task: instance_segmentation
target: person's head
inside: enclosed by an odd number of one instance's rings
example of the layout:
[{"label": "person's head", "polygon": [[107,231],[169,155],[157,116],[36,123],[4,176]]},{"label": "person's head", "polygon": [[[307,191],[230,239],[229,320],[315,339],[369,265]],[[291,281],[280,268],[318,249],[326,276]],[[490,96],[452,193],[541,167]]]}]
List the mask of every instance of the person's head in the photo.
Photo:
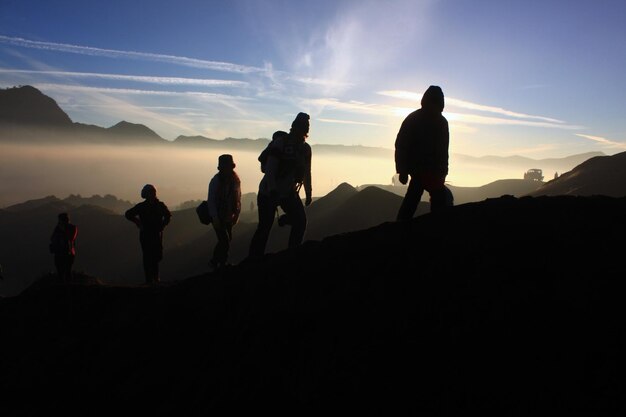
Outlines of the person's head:
[{"label": "person's head", "polygon": [[308,135],[310,125],[309,121],[310,117],[307,113],[300,112],[293,121],[291,126],[290,133],[306,138]]},{"label": "person's head", "polygon": [[272,140],[275,140],[284,137],[288,135],[288,133],[284,131],[280,131],[281,130],[274,132],[274,134],[272,136]]},{"label": "person's head", "polygon": [[157,191],[155,187],[151,184],[147,184],[142,188],[141,193],[141,197],[145,199],[156,199],[157,193]]},{"label": "person's head", "polygon": [[223,154],[219,156],[218,161],[218,167],[217,167],[219,171],[232,171],[236,166],[233,159],[232,155],[228,154]]},{"label": "person's head", "polygon": [[63,224],[65,225],[69,224],[69,217],[68,213],[64,212],[59,214],[58,215],[58,220],[59,224]]},{"label": "person's head", "polygon": [[430,85],[423,95],[421,102],[422,108],[435,111],[442,112],[444,108],[444,95],[442,89],[438,86]]}]

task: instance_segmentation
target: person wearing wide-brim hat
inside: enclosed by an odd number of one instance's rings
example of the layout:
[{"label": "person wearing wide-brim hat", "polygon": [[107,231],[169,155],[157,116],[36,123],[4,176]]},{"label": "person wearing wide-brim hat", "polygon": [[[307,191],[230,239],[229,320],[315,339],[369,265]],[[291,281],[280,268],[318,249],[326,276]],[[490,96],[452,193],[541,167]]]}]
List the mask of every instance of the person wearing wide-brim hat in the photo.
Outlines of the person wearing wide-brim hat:
[{"label": "person wearing wide-brim hat", "polygon": [[218,241],[214,248],[212,257],[210,261],[210,266],[215,270],[219,269],[227,265],[227,263],[232,237],[232,228],[238,221],[241,209],[241,186],[239,177],[234,170],[236,165],[231,154],[224,154],[219,156],[218,161],[218,173],[214,175],[209,184],[207,198],[209,213]]}]

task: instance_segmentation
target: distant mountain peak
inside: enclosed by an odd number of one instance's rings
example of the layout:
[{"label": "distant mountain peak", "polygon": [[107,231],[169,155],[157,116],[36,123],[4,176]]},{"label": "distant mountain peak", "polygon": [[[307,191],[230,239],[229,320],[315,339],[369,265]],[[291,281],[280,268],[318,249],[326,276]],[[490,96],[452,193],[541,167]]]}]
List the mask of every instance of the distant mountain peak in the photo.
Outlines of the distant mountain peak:
[{"label": "distant mountain peak", "polygon": [[55,100],[47,96],[34,87],[27,85],[0,90],[0,123],[5,123],[29,126],[72,127],[72,121],[68,115],[59,107]]},{"label": "distant mountain peak", "polygon": [[345,192],[354,193],[358,190],[347,182],[343,182],[337,186],[332,192],[343,193]]},{"label": "distant mountain peak", "polygon": [[125,121],[122,121],[107,129],[108,131],[117,135],[127,136],[131,136],[147,138],[151,138],[163,140],[158,134],[146,126],[142,124],[137,124]]}]

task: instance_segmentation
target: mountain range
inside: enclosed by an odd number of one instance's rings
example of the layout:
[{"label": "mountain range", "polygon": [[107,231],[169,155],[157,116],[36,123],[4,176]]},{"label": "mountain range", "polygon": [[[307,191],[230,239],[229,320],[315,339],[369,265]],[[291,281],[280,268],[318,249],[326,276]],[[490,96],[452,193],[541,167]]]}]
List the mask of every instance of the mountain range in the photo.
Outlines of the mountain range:
[{"label": "mountain range", "polygon": [[[72,195],[62,200],[52,196],[7,207],[0,211],[0,224],[5,239],[0,241],[1,261],[8,279],[0,282],[0,294],[15,295],[30,285],[36,278],[52,268],[51,258],[46,250],[48,238],[56,221],[56,215],[63,211],[70,212],[72,219],[79,227],[77,270],[104,277],[111,282],[139,283],[142,276],[136,230],[120,215],[133,204],[110,195],[86,197]],[[585,196],[602,195],[617,197],[626,196],[626,152],[614,155],[592,158],[557,178],[546,183],[524,180],[502,180],[480,187],[451,187],[457,205],[508,195],[514,196],[571,195]],[[383,222],[394,220],[407,187],[380,185],[356,188],[344,182],[325,197],[317,198],[307,210],[308,224],[306,240],[320,240],[333,235],[375,226]],[[162,268],[165,279],[174,280],[205,272],[216,237],[212,230],[199,224],[194,211],[195,203],[185,209],[175,211],[173,220],[165,235],[165,259]],[[236,263],[244,259],[257,221],[254,192],[245,195],[239,226],[235,227],[231,252],[231,262]],[[268,251],[274,252],[286,246],[288,229],[275,226],[269,240]],[[418,215],[428,212],[428,204],[425,200],[420,206]]]},{"label": "mountain range", "polygon": [[[102,277],[108,282],[123,283],[141,283],[143,275],[140,259],[141,255],[136,227],[124,218],[121,211],[110,204],[106,207],[92,204],[99,198],[67,198],[62,200],[55,197],[48,197],[12,206],[0,211],[0,228],[5,236],[0,242],[1,263],[6,278],[0,282],[0,295],[15,295],[27,287],[36,279],[53,269],[52,257],[47,251],[47,245],[59,212],[68,212],[72,222],[78,226],[77,253],[75,270]],[[359,192],[349,184],[341,184],[331,193],[314,201],[307,209],[308,224],[305,240],[319,240],[332,235],[371,227],[386,221],[394,220],[402,198],[397,195],[376,187],[370,187]],[[176,280],[206,271],[216,239],[213,229],[199,223],[194,207],[173,212],[173,219],[164,234],[164,260],[161,266],[163,279],[167,281]],[[248,246],[257,224],[257,212],[244,205],[239,224],[234,229],[230,257],[231,263],[238,263],[247,256]],[[268,252],[275,252],[286,247],[289,230],[275,224],[268,243]],[[417,214],[427,213],[429,209],[428,203],[422,203]]]},{"label": "mountain range", "polygon": [[[97,143],[130,144],[158,144],[208,148],[232,151],[236,150],[260,152],[270,141],[266,138],[251,139],[243,138],[234,138],[214,139],[201,136],[179,136],[172,141],[164,139],[146,125],[122,121],[108,128],[75,122],[63,111],[55,101],[32,86],[21,86],[0,90],[0,142],[19,141],[44,141],[71,142],[84,144]],[[451,159],[458,163],[489,166],[514,167],[522,172],[533,167],[545,167],[546,172],[554,170],[560,173],[566,171],[592,157],[605,155],[600,152],[590,152],[562,158],[535,159],[519,156],[500,157],[496,156],[477,157],[460,154],[452,154]],[[315,155],[334,154],[392,159],[394,150],[380,147],[334,145],[326,144],[312,144]]]}]

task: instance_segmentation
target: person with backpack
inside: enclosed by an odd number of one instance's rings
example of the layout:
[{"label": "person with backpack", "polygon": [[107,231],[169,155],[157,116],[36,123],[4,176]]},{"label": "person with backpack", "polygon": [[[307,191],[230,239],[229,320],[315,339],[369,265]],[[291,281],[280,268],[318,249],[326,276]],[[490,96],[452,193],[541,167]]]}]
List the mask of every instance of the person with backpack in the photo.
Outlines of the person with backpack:
[{"label": "person with backpack", "polygon": [[450,190],[445,187],[445,179],[448,173],[448,163],[449,129],[447,120],[442,114],[444,107],[444,96],[441,87],[431,85],[423,95],[421,102],[421,108],[408,115],[403,122],[397,136],[395,143],[395,163],[400,183],[406,184],[410,175],[411,179],[397,216],[397,221],[410,220],[414,216],[424,191],[429,191],[432,212],[439,211],[452,204],[452,196]]},{"label": "person with backpack", "polygon": [[218,240],[214,250],[210,265],[214,270],[218,270],[227,265],[227,261],[232,237],[232,228],[238,221],[241,210],[241,188],[239,176],[234,170],[236,165],[231,154],[224,154],[219,156],[218,161],[218,173],[211,179],[208,189],[208,196],[207,201],[209,214]]},{"label": "person with backpack", "polygon": [[163,257],[163,247],[162,242],[164,229],[169,223],[172,216],[167,206],[157,198],[157,190],[152,184],[146,184],[141,191],[141,197],[146,200],[139,203],[125,212],[125,218],[134,223],[140,230],[140,240],[143,256],[143,262],[146,284],[155,284],[160,282],[159,271],[159,263]]},{"label": "person with backpack", "polygon": [[77,236],[78,229],[76,225],[70,223],[69,214],[64,212],[57,216],[58,221],[51,236],[49,248],[51,253],[54,254],[54,260],[59,282],[67,282],[71,281],[72,275],[72,268],[76,254],[75,243]]},{"label": "person with backpack", "polygon": [[301,244],[306,230],[307,219],[303,204],[299,194],[301,187],[305,189],[305,206],[311,205],[312,199],[311,163],[312,154],[310,145],[306,141],[310,126],[308,114],[300,112],[293,121],[289,133],[278,131],[273,135],[273,139],[264,151],[260,154],[261,169],[264,175],[259,185],[257,204],[259,222],[251,242],[249,250],[249,258],[259,258],[264,254],[276,211],[279,206],[288,218],[288,223],[291,227],[288,245],[290,249]]}]

